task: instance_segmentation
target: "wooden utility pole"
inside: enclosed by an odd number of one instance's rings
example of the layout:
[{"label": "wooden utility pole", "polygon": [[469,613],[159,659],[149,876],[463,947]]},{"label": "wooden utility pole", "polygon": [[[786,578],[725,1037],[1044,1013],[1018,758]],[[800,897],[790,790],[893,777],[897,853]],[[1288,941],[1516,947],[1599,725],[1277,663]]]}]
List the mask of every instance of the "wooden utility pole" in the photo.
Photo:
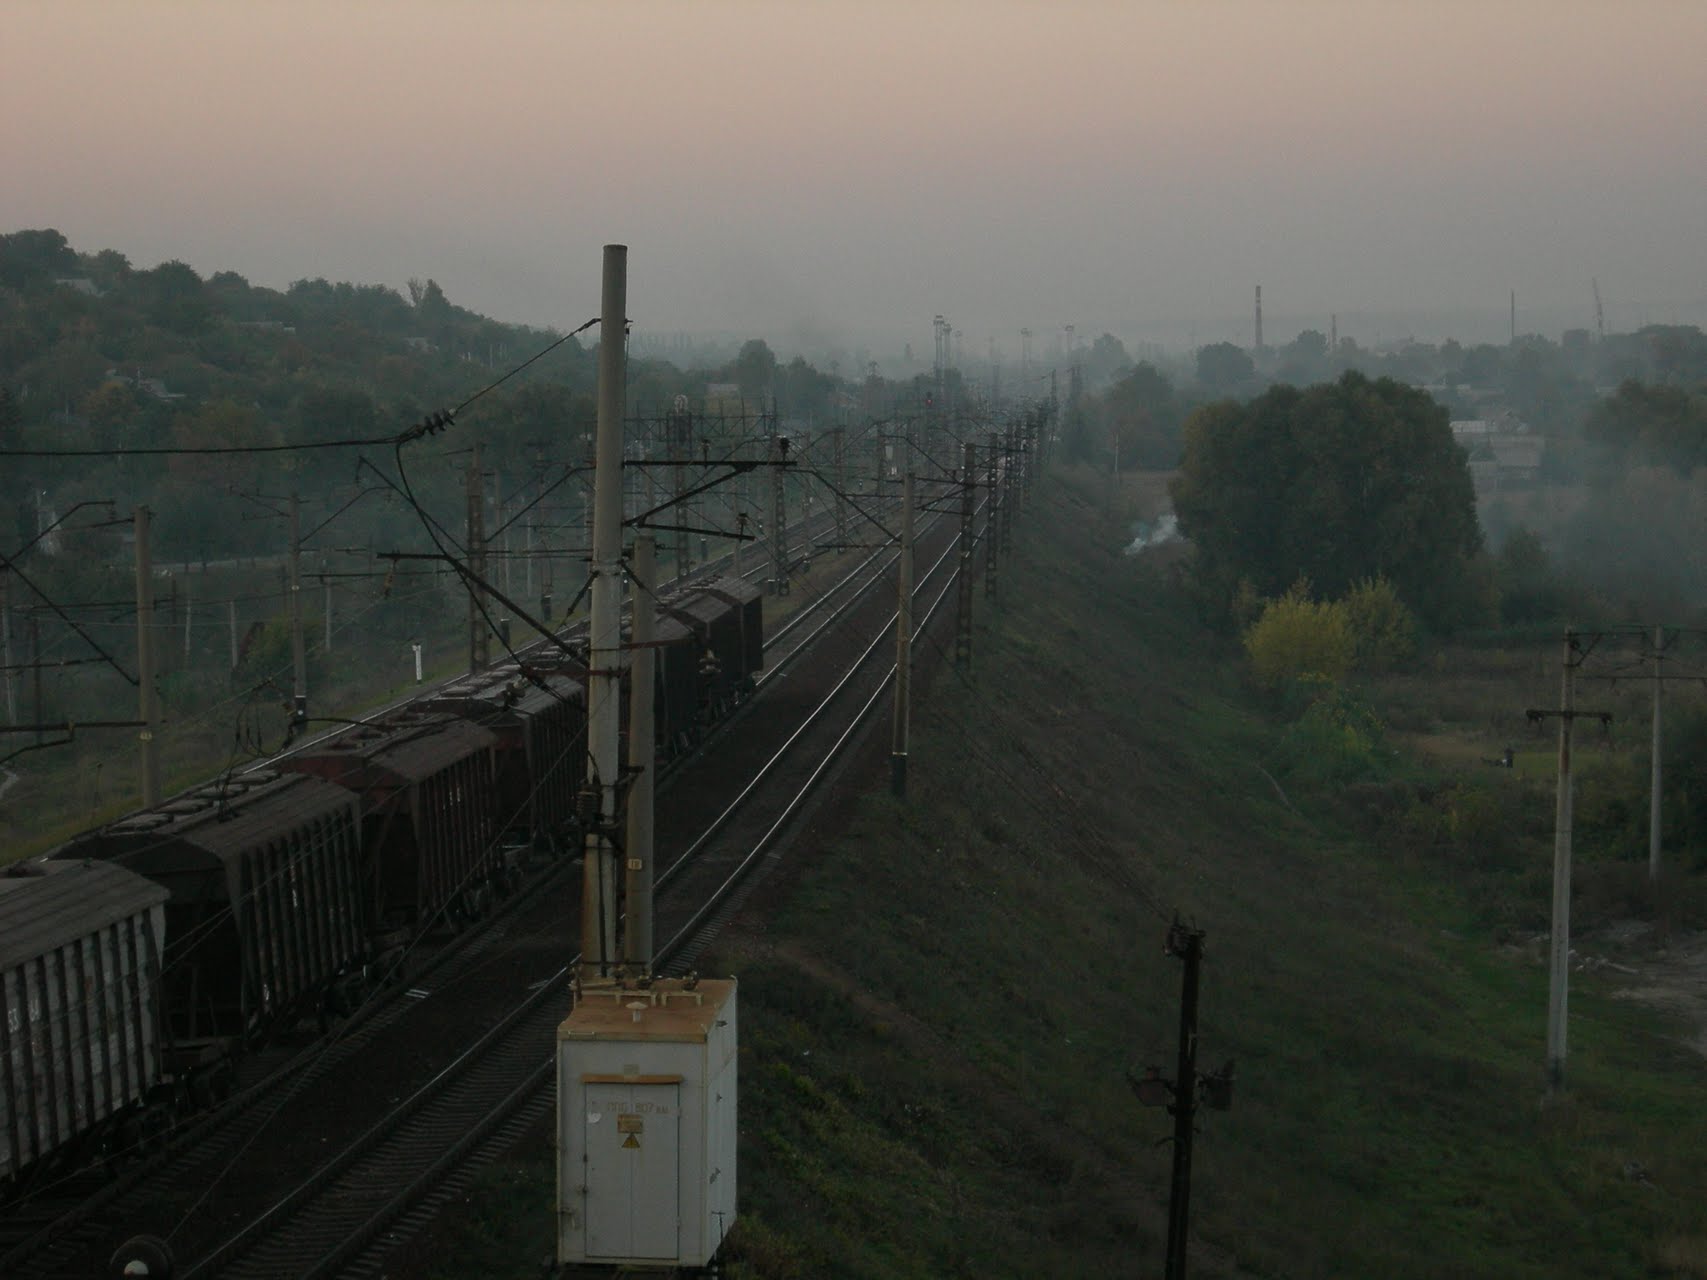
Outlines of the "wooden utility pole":
[{"label": "wooden utility pole", "polygon": [[957,620],[955,650],[955,666],[962,671],[970,671],[972,659],[973,556],[975,531],[976,447],[969,441],[963,445],[960,526],[956,576],[957,598]]},{"label": "wooden utility pole", "polygon": [[656,754],[654,713],[656,652],[653,643],[656,631],[657,598],[656,539],[650,532],[636,536],[631,569],[631,634],[628,768],[632,780],[628,789],[626,825],[625,912],[622,959],[631,976],[650,973],[653,955],[654,817]]},{"label": "wooden utility pole", "polygon": [[239,642],[236,603],[234,599],[228,601],[228,615],[230,658],[230,667],[232,671],[236,671],[239,661]]},{"label": "wooden utility pole", "polygon": [[909,470],[903,476],[897,620],[897,650],[892,742],[892,793],[899,798],[905,798],[910,721],[910,695],[913,577],[913,473]]},{"label": "wooden utility pole", "polygon": [[598,399],[591,557],[589,652],[587,684],[588,755],[587,784],[594,813],[586,831],[583,866],[581,979],[609,978],[617,953],[615,846],[621,784],[620,721],[622,662],[620,625],[623,420],[625,392],[626,246],[608,245],[604,247],[597,394]]},{"label": "wooden utility pole", "polygon": [[1174,1102],[1170,1109],[1175,1119],[1165,1278],[1169,1280],[1185,1280],[1188,1233],[1192,1148],[1197,1097],[1197,1075],[1196,1071],[1198,990],[1204,933],[1175,923],[1168,933],[1167,952],[1182,959],[1183,969]]},{"label": "wooden utility pole", "polygon": [[290,531],[288,600],[292,640],[293,670],[293,699],[291,711],[291,725],[297,729],[307,722],[307,701],[306,651],[303,624],[300,572],[300,498],[294,491],[290,499],[289,513]]},{"label": "wooden utility pole", "polygon": [[155,682],[155,664],[153,626],[153,597],[150,545],[150,513],[147,507],[138,505],[134,510],[136,607],[139,680],[139,719],[143,722],[139,737],[141,753],[140,779],[144,807],[153,807],[161,802],[161,772],[158,741],[159,713]]}]

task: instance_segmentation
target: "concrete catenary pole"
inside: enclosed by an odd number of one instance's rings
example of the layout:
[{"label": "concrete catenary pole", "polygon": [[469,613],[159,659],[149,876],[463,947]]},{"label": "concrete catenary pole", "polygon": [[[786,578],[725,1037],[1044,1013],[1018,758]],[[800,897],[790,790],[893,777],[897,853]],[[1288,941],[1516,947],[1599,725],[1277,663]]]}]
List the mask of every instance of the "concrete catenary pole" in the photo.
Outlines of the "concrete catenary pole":
[{"label": "concrete catenary pole", "polygon": [[632,779],[627,798],[625,892],[626,914],[623,948],[623,962],[630,974],[643,975],[650,971],[653,951],[654,809],[656,754],[654,714],[656,650],[652,646],[655,635],[657,602],[656,542],[653,534],[642,534],[635,539],[632,563],[630,691],[628,764]]},{"label": "concrete catenary pole", "polygon": [[1000,532],[999,516],[1002,503],[1000,473],[1000,435],[992,431],[988,438],[988,455],[989,498],[984,529],[985,557],[985,598],[993,605],[999,600],[998,566],[999,536]]},{"label": "concrete catenary pole", "polygon": [[898,574],[897,651],[895,678],[892,744],[892,793],[899,798],[905,798],[907,761],[909,747],[913,576],[913,473],[909,470],[903,476],[899,570]]},{"label": "concrete catenary pole", "polygon": [[10,571],[0,567],[0,664],[5,668],[0,677],[4,679],[5,694],[8,722],[15,725],[18,721],[13,646],[11,626],[11,612],[9,600]]},{"label": "concrete catenary pole", "polygon": [[833,429],[833,456],[836,481],[835,510],[835,539],[838,550],[846,548],[848,543],[847,510],[847,495],[848,481],[846,449],[846,429],[839,426]]},{"label": "concrete catenary pole", "polygon": [[307,721],[307,702],[306,648],[303,627],[300,570],[300,497],[293,492],[290,501],[289,515],[290,527],[289,575],[288,589],[292,645],[293,675],[293,697],[290,723],[297,728]]},{"label": "concrete catenary pole", "polygon": [[158,737],[159,713],[155,682],[152,572],[150,546],[150,510],[140,505],[134,509],[136,603],[139,688],[139,718],[143,723],[139,736],[141,755],[140,779],[144,806],[151,807],[161,802],[161,772]]},{"label": "concrete catenary pole", "polygon": [[771,532],[773,556],[773,592],[778,595],[787,595],[790,591],[788,559],[786,492],[785,482],[786,474],[784,466],[788,451],[788,438],[779,434],[773,437],[773,526]]},{"label": "concrete catenary pole", "polygon": [[621,766],[620,751],[621,641],[620,635],[622,466],[625,365],[626,245],[606,245],[603,254],[603,267],[591,559],[588,695],[588,786],[594,793],[597,809],[585,837],[582,902],[582,978],[607,977],[616,956],[616,910],[615,849],[612,837],[617,820]]},{"label": "concrete catenary pole", "polygon": [[972,624],[973,592],[972,573],[974,561],[976,473],[976,446],[969,440],[963,445],[963,464],[961,482],[960,536],[958,546],[956,580],[957,594],[957,614],[955,663],[957,670],[966,671],[971,668],[973,631]]},{"label": "concrete catenary pole", "polygon": [[1662,809],[1661,793],[1662,783],[1662,708],[1661,704],[1663,681],[1661,670],[1663,651],[1663,626],[1656,625],[1654,631],[1653,672],[1653,695],[1650,796],[1649,873],[1651,880],[1658,880],[1661,866]]},{"label": "concrete catenary pole", "polygon": [[1547,1048],[1547,1074],[1550,1091],[1562,1088],[1567,1050],[1568,965],[1570,950],[1570,897],[1572,846],[1572,738],[1574,722],[1574,680],[1577,662],[1577,637],[1574,631],[1566,631],[1563,648],[1555,840],[1550,948]]}]

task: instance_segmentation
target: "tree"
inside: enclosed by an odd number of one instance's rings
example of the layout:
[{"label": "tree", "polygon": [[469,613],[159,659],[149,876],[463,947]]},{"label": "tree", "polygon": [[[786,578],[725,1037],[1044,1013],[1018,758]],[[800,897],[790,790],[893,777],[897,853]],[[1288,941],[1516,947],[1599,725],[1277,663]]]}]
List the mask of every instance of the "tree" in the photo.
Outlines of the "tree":
[{"label": "tree", "polygon": [[743,396],[758,399],[769,393],[777,366],[776,357],[766,342],[761,339],[751,339],[743,344],[733,366],[734,377],[741,389]]},{"label": "tree", "polygon": [[1361,579],[1384,576],[1426,623],[1449,628],[1472,607],[1469,562],[1482,545],[1467,459],[1452,437],[1446,411],[1423,392],[1393,381],[1348,373],[1335,382],[1302,389],[1279,385],[1243,406],[1227,400],[1200,408],[1186,423],[1183,466],[1171,489],[1181,529],[1196,545],[1198,572],[1212,599],[1226,606],[1243,577],[1263,596],[1276,596],[1303,574],[1331,598],[1342,595]]},{"label": "tree", "polygon": [[1223,391],[1231,391],[1255,376],[1255,367],[1250,354],[1228,341],[1203,346],[1196,353],[1197,380],[1206,387]]},{"label": "tree", "polygon": [[1085,360],[1085,375],[1092,386],[1101,385],[1132,367],[1132,361],[1122,342],[1111,334],[1105,332],[1092,345]]},{"label": "tree", "polygon": [[1181,412],[1172,383],[1153,364],[1142,362],[1109,388],[1100,401],[1105,435],[1118,443],[1119,459],[1124,466],[1173,467],[1179,460]]},{"label": "tree", "polygon": [[1356,655],[1356,642],[1345,605],[1310,600],[1307,585],[1297,584],[1280,598],[1269,602],[1256,622],[1244,633],[1242,639],[1257,679],[1270,688],[1290,679],[1309,676],[1338,680],[1350,670]]}]

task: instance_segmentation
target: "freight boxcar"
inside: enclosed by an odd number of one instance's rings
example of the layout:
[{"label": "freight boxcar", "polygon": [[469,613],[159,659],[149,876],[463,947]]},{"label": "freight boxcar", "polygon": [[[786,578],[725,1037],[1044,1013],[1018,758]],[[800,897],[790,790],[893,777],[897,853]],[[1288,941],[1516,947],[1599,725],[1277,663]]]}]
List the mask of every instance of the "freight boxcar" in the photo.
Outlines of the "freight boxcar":
[{"label": "freight boxcar", "polygon": [[763,667],[762,598],[756,588],[741,578],[716,578],[666,595],[660,602],[660,612],[688,629],[698,647],[700,714],[702,724],[720,718],[753,689],[753,676]]},{"label": "freight boxcar", "polygon": [[0,1186],[12,1181],[47,1157],[81,1149],[141,1108],[163,1077],[160,1013],[157,1002],[167,891],[122,868],[104,863],[51,860],[19,864],[0,876]]},{"label": "freight boxcar", "polygon": [[319,1013],[337,984],[359,974],[369,953],[362,892],[359,811],[354,797],[341,788],[299,774],[259,770],[223,779],[80,837],[64,848],[65,855],[116,861],[168,889],[165,1001],[173,1040],[173,1069],[192,1074],[195,1064],[224,1057],[207,1051],[223,1041],[253,1039],[308,1013]]},{"label": "freight boxcar", "polygon": [[368,931],[390,951],[418,932],[439,924],[460,925],[481,914],[501,866],[495,816],[494,783],[494,732],[446,712],[410,708],[361,725],[279,762],[281,769],[318,775],[355,795],[362,812],[366,917]]},{"label": "freight boxcar", "polygon": [[495,734],[496,823],[508,847],[531,847],[541,852],[562,847],[574,819],[576,797],[586,770],[586,710],[584,686],[576,673],[529,666],[525,674],[514,663],[454,680],[419,705],[426,711],[439,711],[461,717]]}]

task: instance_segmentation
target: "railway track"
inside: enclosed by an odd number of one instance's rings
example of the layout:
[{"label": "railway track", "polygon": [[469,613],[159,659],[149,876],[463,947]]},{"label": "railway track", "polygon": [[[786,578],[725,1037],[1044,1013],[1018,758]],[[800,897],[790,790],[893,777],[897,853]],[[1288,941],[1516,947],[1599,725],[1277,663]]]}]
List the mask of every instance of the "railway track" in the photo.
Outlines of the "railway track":
[{"label": "railway track", "polygon": [[[412,989],[337,1035],[246,1083],[240,1101],[186,1132],[148,1173],[91,1200],[77,1213],[56,1220],[0,1257],[4,1275],[92,1275],[115,1240],[177,1220],[174,1244],[204,1275],[229,1266],[232,1274],[298,1274],[297,1266],[239,1262],[228,1223],[239,1218],[285,1229],[276,1248],[312,1252],[332,1235],[351,1240],[362,1234],[284,1212],[307,1201],[276,1196],[258,1169],[294,1167],[319,1154],[313,1134],[378,1113],[373,1061],[410,1056],[401,1045],[456,1042],[468,1024],[449,1015],[475,1008],[489,1025],[493,990],[531,989],[534,996],[491,1032],[547,1045],[563,1008],[561,941],[578,909],[561,867],[528,889],[529,910],[512,909],[438,964],[411,978]],[[465,1158],[469,1144],[514,1125],[489,1099],[493,1091],[526,1106],[528,1075],[515,1078],[505,1065],[531,1056],[498,1050],[455,1070],[406,1063],[386,1084],[435,1107],[418,1122],[403,1123],[411,1107],[396,1105],[349,1150],[436,1145],[440,1152],[413,1178],[398,1167],[362,1165],[349,1185],[390,1188],[381,1205],[335,1190],[346,1170],[327,1162],[310,1182],[333,1190],[311,1197],[317,1205],[349,1201],[344,1213],[371,1222],[394,1218]],[[668,807],[672,815],[700,809],[677,792],[712,793],[729,786],[727,757],[765,755],[783,704],[799,703],[810,681],[793,679],[794,661],[816,648],[833,647],[841,635],[840,623],[883,577],[894,551],[879,548],[831,587],[808,597],[774,634],[761,696],[746,704],[744,739],[758,750],[739,753],[716,747],[675,777]],[[693,853],[670,862],[669,879],[685,879],[689,862],[713,868],[726,849],[707,854],[715,836],[685,842],[660,813],[660,855],[672,839]],[[691,897],[687,884],[666,895],[670,903]],[[489,1123],[469,1123],[469,1107],[493,1117]],[[536,961],[547,951],[557,963],[548,972]],[[696,929],[704,928],[704,915],[687,912]],[[422,1016],[429,1007],[444,1009],[445,1016]],[[345,1246],[320,1255],[349,1255]],[[249,1210],[259,1197],[267,1211]]]},{"label": "railway track", "polygon": [[[489,1159],[553,1108],[553,1033],[563,1014],[572,960],[514,1008],[483,1039],[253,1222],[183,1273],[188,1280],[216,1277],[381,1275],[384,1256],[406,1238],[399,1221],[412,1210],[418,1226],[449,1192],[445,1180],[472,1163]],[[659,971],[683,972],[751,887],[757,870],[868,720],[893,680],[893,663],[884,671],[881,655],[892,636],[892,613],[850,667],[708,828],[676,856],[659,880]],[[952,543],[927,571],[916,591],[930,598],[919,626],[926,626],[950,595]],[[741,838],[720,839],[739,819],[743,824]],[[785,787],[766,787],[780,773],[792,770]]]}]

